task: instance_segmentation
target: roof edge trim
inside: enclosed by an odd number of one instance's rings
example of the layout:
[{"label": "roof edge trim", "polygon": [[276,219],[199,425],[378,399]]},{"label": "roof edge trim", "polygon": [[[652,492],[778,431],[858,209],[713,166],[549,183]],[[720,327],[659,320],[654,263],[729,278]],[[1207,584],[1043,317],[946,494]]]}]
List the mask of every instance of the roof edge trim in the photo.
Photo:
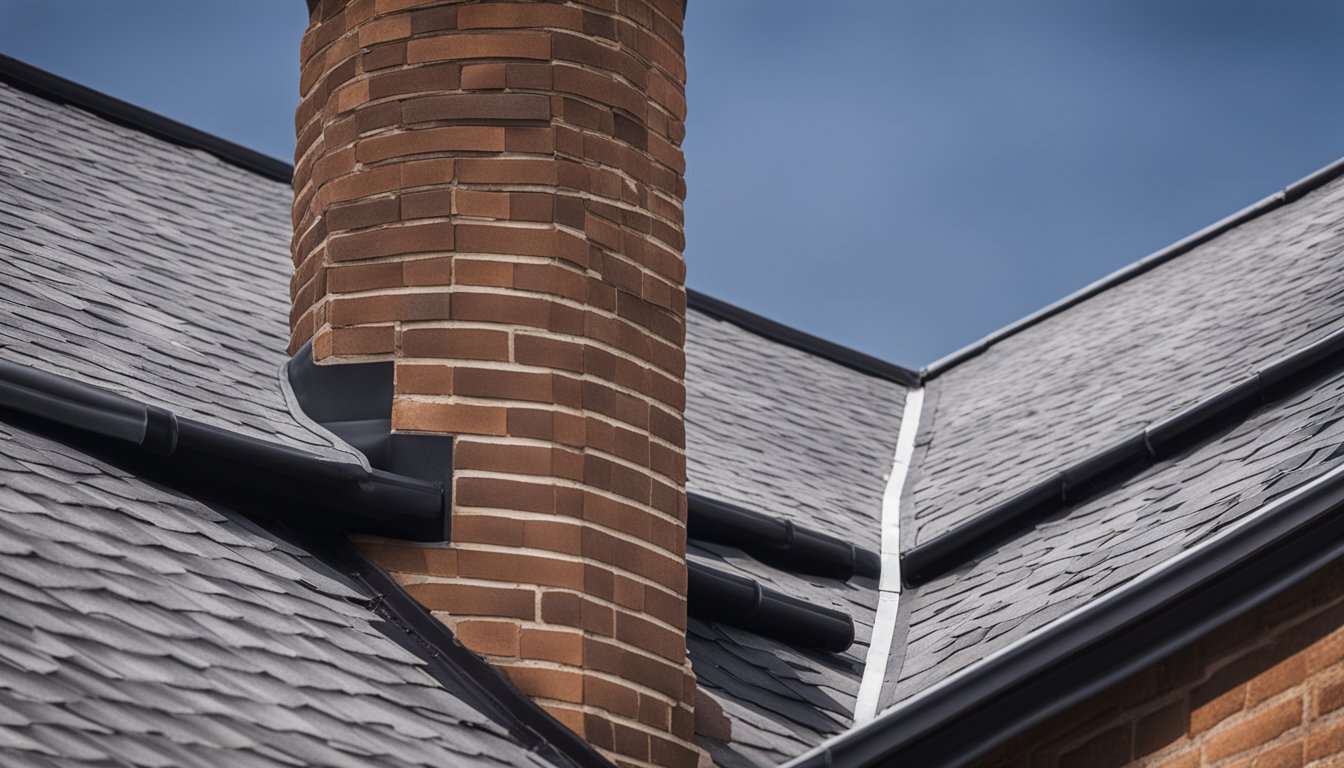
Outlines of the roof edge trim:
[{"label": "roof edge trim", "polygon": [[1190,549],[1124,587],[1084,606],[889,709],[868,724],[840,734],[786,764],[787,768],[856,767],[901,759],[916,764],[961,765],[1062,710],[1108,687],[1260,604],[1344,555],[1344,515],[1336,514],[1344,504],[1344,467],[1340,467],[1268,504],[1199,547]]},{"label": "roof edge trim", "polygon": [[931,540],[918,545],[903,553],[901,572],[907,585],[919,586],[965,564],[1060,507],[1129,479],[1155,462],[1169,458],[1199,443],[1217,430],[1244,419],[1262,405],[1279,400],[1309,380],[1344,364],[1344,329],[1339,329],[1311,344],[1257,369],[1248,377],[1179,412],[1147,426],[1144,430],[1077,462]]},{"label": "roof edge trim", "polygon": [[223,161],[277,182],[291,183],[293,170],[291,165],[273,157],[213,135],[7,56],[0,54],[0,81],[47,100],[80,108],[108,121],[145,133],[154,137],[183,147],[205,151]]},{"label": "roof edge trim", "polygon": [[921,379],[928,382],[962,363],[979,355],[1001,341],[1028,329],[1094,296],[1151,270],[1243,224],[1295,201],[1307,194],[1344,175],[1344,157],[1313,172],[1278,191],[1178,241],[1091,283],[1076,291],[924,367],[920,373]]},{"label": "roof edge trim", "polygon": [[735,325],[754,334],[865,374],[909,387],[920,384],[920,374],[915,371],[808,333],[688,288],[687,292],[687,307],[720,320]]}]

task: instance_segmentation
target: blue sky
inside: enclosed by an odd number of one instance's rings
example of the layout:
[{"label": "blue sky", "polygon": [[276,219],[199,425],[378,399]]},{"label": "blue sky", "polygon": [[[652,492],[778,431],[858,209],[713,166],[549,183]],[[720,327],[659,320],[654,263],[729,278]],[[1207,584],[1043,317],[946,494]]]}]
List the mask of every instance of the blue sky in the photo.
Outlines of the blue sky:
[{"label": "blue sky", "polygon": [[[689,76],[687,248],[690,286],[823,336],[906,365],[923,365],[1344,155],[1344,4],[1330,0],[1013,0],[691,0],[686,29]],[[285,160],[292,156],[298,44],[306,20],[303,0],[0,0],[0,51]]]}]

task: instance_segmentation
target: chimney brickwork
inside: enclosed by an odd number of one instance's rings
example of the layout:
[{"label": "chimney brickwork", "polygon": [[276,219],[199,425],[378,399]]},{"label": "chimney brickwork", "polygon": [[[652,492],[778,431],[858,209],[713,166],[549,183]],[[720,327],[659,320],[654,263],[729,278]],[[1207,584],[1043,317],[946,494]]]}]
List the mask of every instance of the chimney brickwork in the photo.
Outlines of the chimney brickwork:
[{"label": "chimney brickwork", "polygon": [[556,717],[623,764],[694,765],[700,755],[691,742],[695,682],[686,658],[685,558],[683,156],[685,70],[681,34],[683,0],[588,0],[584,2],[445,2],[441,0],[319,0],[304,38],[295,173],[292,349],[311,339],[318,363],[395,360],[394,430],[454,434],[453,542],[447,548],[372,540],[364,544],[424,605]]}]

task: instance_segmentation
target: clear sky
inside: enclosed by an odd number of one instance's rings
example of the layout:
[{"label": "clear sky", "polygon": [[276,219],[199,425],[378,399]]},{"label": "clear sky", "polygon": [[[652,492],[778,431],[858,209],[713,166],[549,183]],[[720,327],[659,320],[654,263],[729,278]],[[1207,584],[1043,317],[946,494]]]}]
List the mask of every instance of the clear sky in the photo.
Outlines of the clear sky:
[{"label": "clear sky", "polygon": [[[812,332],[903,364],[920,366],[1252,202],[1344,154],[1344,3],[1330,0],[690,0],[686,31],[689,74],[687,249],[690,286]],[[306,19],[303,0],[0,0],[0,51],[285,160],[292,156],[298,45]]]}]

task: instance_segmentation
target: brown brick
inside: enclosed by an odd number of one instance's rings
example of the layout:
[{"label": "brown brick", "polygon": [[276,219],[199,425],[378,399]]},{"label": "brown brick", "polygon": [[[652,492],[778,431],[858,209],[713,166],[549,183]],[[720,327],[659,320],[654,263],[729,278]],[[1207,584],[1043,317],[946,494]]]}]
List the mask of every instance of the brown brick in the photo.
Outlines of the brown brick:
[{"label": "brown brick", "polygon": [[398,220],[400,213],[399,201],[395,198],[383,198],[385,199],[366,200],[332,206],[327,213],[327,225],[330,231],[355,229],[393,222]]},{"label": "brown brick", "polygon": [[466,65],[462,67],[461,80],[461,87],[465,90],[503,90],[506,86],[505,77],[506,71],[504,63],[487,63]]},{"label": "brown brick", "polygon": [[505,666],[503,670],[513,683],[521,690],[531,696],[574,703],[583,703],[583,676],[579,671],[540,667]]},{"label": "brown brick", "polygon": [[395,367],[394,392],[399,395],[452,395],[452,367],[441,363],[419,364],[398,361]]},{"label": "brown brick", "polygon": [[583,564],[577,561],[561,560],[548,557],[515,554],[490,551],[462,550],[457,557],[459,574],[466,577],[507,582],[519,582],[551,587],[579,590],[583,588]]},{"label": "brown brick", "polygon": [[482,58],[505,58],[550,59],[550,34],[535,32],[509,32],[505,33],[485,33],[447,34],[415,39],[408,42],[407,55],[409,62],[437,61]]},{"label": "brown brick", "polygon": [[403,118],[407,124],[434,121],[448,121],[471,122],[504,120],[521,121],[545,121],[551,119],[549,99],[540,94],[506,93],[456,93],[452,94],[421,97],[404,102],[401,108]]},{"label": "brown brick", "polygon": [[532,590],[513,587],[491,587],[452,583],[406,583],[405,590],[432,611],[441,611],[454,615],[492,616],[532,620],[535,615],[536,592]]},{"label": "brown brick", "polygon": [[376,258],[384,256],[452,250],[454,246],[454,229],[452,223],[442,222],[405,225],[363,231],[331,238],[327,249],[332,261],[343,261]]},{"label": "brown brick", "polygon": [[1335,723],[1314,725],[1307,734],[1306,741],[1305,757],[1308,763],[1344,755],[1344,720]]},{"label": "brown brick", "polygon": [[447,319],[449,312],[449,295],[445,293],[418,293],[364,295],[351,297],[337,296],[328,302],[328,319],[335,327],[398,321]]},{"label": "brown brick", "polygon": [[556,185],[558,180],[557,174],[558,164],[553,160],[529,159],[465,158],[458,163],[458,179],[463,183]]},{"label": "brown brick", "polygon": [[582,606],[582,599],[576,593],[560,591],[547,591],[542,594],[541,601],[541,618],[547,624],[577,627],[581,626]]},{"label": "brown brick", "polygon": [[519,657],[520,639],[520,629],[517,623],[509,621],[467,620],[457,622],[453,628],[454,633],[461,642],[475,652],[485,655]]},{"label": "brown brick", "polygon": [[409,193],[401,197],[401,213],[403,219],[408,220],[427,218],[448,218],[452,212],[452,198],[454,190],[446,189],[436,189]]},{"label": "brown brick", "polygon": [[514,339],[514,352],[517,362],[527,365],[541,366],[577,372],[583,372],[583,348],[576,343],[524,333],[517,333]]},{"label": "brown brick", "polygon": [[521,642],[522,656],[529,659],[549,661],[581,667],[583,662],[582,653],[582,635],[577,632],[530,628],[526,628],[522,630]]},{"label": "brown brick", "polygon": [[551,486],[538,483],[496,478],[462,477],[456,480],[456,503],[465,506],[543,513],[551,511],[553,504],[553,491]]},{"label": "brown brick", "polygon": [[458,88],[460,79],[459,68],[456,64],[432,64],[401,69],[377,74],[368,80],[368,96],[373,99],[450,91]]},{"label": "brown brick", "polygon": [[453,403],[429,402],[399,398],[394,401],[392,419],[394,431],[411,431],[495,435],[505,435],[507,410],[502,407]]},{"label": "brown brick", "polygon": [[382,288],[400,287],[402,283],[402,264],[398,261],[386,261],[374,263],[333,267],[327,270],[327,289],[333,293],[342,293],[364,291]]},{"label": "brown brick", "polygon": [[331,354],[338,356],[345,355],[386,355],[395,351],[395,327],[391,325],[376,325],[333,329],[331,338],[332,346]]},{"label": "brown brick", "polygon": [[453,259],[450,255],[439,257],[408,259],[401,262],[403,284],[409,287],[414,286],[445,286],[451,284],[452,266]]},{"label": "brown brick", "polygon": [[545,329],[549,326],[552,302],[523,296],[459,292],[454,294],[452,306],[452,319],[457,320],[483,322],[493,322],[510,325],[522,325]]},{"label": "brown brick", "polygon": [[508,287],[512,286],[514,265],[510,262],[487,259],[465,258],[459,257],[454,264],[455,281],[457,285],[470,286],[479,286]]},{"label": "brown brick", "polygon": [[1252,768],[1299,768],[1303,767],[1304,741],[1295,741],[1267,749],[1256,755],[1252,763]]},{"label": "brown brick", "polygon": [[1132,727],[1127,723],[1090,738],[1081,745],[1061,755],[1058,764],[1059,768],[1106,768],[1123,765],[1132,758]]},{"label": "brown brick", "polygon": [[574,30],[582,29],[582,12],[576,7],[542,4],[504,3],[487,3],[462,7],[458,17],[458,28],[463,29],[531,29],[553,27]]},{"label": "brown brick", "polygon": [[403,130],[360,139],[356,145],[356,156],[362,163],[374,163],[396,157],[405,157],[423,153],[458,151],[502,151],[504,147],[504,128],[491,126],[447,126],[412,130]]},{"label": "brown brick", "polygon": [[1302,721],[1302,702],[1298,699],[1292,699],[1232,722],[1207,739],[1204,750],[1205,759],[1211,761],[1220,760],[1270,742],[1290,730],[1299,726]]},{"label": "brown brick", "polygon": [[500,219],[507,219],[511,218],[510,209],[510,195],[503,193],[487,192],[462,189],[454,189],[452,203],[453,213],[462,215]]},{"label": "brown brick", "polygon": [[408,357],[429,357],[453,360],[458,359],[508,361],[509,357],[509,334],[503,331],[469,328],[405,328],[402,333],[402,352]]}]

